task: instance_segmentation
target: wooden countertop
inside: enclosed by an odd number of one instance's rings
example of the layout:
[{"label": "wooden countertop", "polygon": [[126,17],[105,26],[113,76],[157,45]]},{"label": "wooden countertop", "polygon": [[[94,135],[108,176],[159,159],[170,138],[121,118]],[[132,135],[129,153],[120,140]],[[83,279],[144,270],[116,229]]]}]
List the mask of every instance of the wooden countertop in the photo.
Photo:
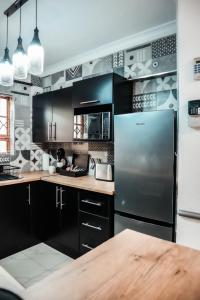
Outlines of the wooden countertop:
[{"label": "wooden countertop", "polygon": [[98,300],[116,300],[120,299],[135,300],[200,300],[200,252],[192,249],[181,246],[129,230],[125,231],[68,265],[65,266],[39,283],[24,291],[24,298],[28,300],[89,300],[93,299]]},{"label": "wooden countertop", "polygon": [[40,171],[36,172],[32,172],[22,173],[21,176],[23,178],[13,180],[1,181],[0,182],[0,186],[3,186],[17,184],[29,182],[38,181],[40,180],[48,182],[57,184],[76,188],[105,194],[109,195],[113,195],[114,193],[114,182],[110,182],[95,180],[96,179],[92,176],[84,176],[76,178],[72,177],[57,175],[50,176],[48,172]]},{"label": "wooden countertop", "polygon": [[53,175],[55,176],[42,177],[42,180],[48,182],[62,185],[76,188],[90,191],[109,195],[113,195],[114,193],[114,182],[109,182],[96,180],[93,176],[84,176],[75,178],[73,177],[64,176],[58,175]]},{"label": "wooden countertop", "polygon": [[48,172],[43,171],[40,171],[36,172],[31,172],[23,173],[21,174],[19,179],[10,180],[0,181],[0,186],[14,185],[23,183],[36,181],[40,180],[43,176],[48,176]]}]

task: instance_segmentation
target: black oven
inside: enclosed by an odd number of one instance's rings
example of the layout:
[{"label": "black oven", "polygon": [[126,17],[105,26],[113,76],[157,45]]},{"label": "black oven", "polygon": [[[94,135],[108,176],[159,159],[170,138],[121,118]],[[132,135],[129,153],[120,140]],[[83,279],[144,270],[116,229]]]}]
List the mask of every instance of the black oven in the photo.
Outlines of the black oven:
[{"label": "black oven", "polygon": [[94,113],[74,115],[74,140],[96,140],[109,141],[111,138],[111,112],[94,112]]}]

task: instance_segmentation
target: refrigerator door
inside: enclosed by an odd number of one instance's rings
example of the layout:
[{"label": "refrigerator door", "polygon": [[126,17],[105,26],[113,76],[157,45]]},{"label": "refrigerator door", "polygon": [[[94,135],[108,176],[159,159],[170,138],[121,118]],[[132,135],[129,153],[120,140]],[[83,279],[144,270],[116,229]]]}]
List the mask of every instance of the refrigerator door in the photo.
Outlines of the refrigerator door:
[{"label": "refrigerator door", "polygon": [[115,116],[115,187],[116,191],[115,200],[115,210],[118,211],[150,219],[169,223],[173,223],[173,204],[174,180],[174,112],[169,110],[160,111],[119,115]]},{"label": "refrigerator door", "polygon": [[115,234],[116,234],[128,228],[142,233],[166,240],[171,241],[173,240],[173,228],[171,227],[167,227],[153,224],[128,218],[126,217],[115,214],[115,218],[114,222],[115,230],[114,228]]}]

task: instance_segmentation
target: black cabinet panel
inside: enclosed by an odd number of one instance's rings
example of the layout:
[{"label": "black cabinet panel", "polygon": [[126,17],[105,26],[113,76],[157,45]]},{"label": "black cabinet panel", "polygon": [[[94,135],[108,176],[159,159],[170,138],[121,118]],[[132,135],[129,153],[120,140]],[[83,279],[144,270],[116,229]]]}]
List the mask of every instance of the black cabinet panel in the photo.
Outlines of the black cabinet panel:
[{"label": "black cabinet panel", "polygon": [[96,247],[108,239],[113,236],[113,197],[106,195],[88,191],[81,190],[79,193],[79,228],[80,232],[79,247],[80,254],[83,254]]},{"label": "black cabinet panel", "polygon": [[73,138],[73,121],[72,100],[71,101],[72,94],[72,89],[71,87],[69,88],[63,89],[55,91],[52,94],[53,108],[53,113],[52,134],[52,141],[57,142],[71,142]]},{"label": "black cabinet panel", "polygon": [[45,224],[46,231],[45,242],[52,247],[74,258],[78,256],[79,246],[79,239],[78,216],[78,201],[77,190],[61,186],[57,186],[54,184],[44,183],[43,188],[46,192],[46,199],[44,202],[46,210],[48,211],[48,215],[45,216]]},{"label": "black cabinet panel", "polygon": [[6,186],[0,188],[0,199],[1,197],[0,206],[0,237],[1,241],[0,248],[0,259],[32,246],[38,242],[32,223],[33,212],[32,208],[33,198],[33,192],[34,186],[27,184],[16,184],[18,185]]},{"label": "black cabinet panel", "polygon": [[68,88],[33,96],[33,142],[71,142],[73,137],[73,121],[72,98],[72,87]]},{"label": "black cabinet panel", "polygon": [[52,96],[52,92],[47,92],[49,93],[40,94],[33,97],[33,115],[32,119],[33,133],[33,142],[48,142],[50,139],[52,132],[52,125],[51,125],[53,117]]},{"label": "black cabinet panel", "polygon": [[80,191],[79,196],[79,208],[82,212],[83,211],[97,215],[107,217],[109,217],[109,201],[111,201],[112,197],[109,197],[109,196],[97,193],[92,193],[88,191]]},{"label": "black cabinet panel", "polygon": [[99,105],[112,103],[113,99],[113,74],[105,74],[107,75],[103,75],[87,79],[77,82],[74,83],[73,96],[73,107],[75,108],[79,107],[83,107],[95,105]]},{"label": "black cabinet panel", "polygon": [[80,215],[80,250],[81,254],[83,254],[90,250],[90,248],[94,248],[102,243],[108,239],[109,239],[110,235],[110,223],[108,219],[89,214],[81,212]]}]

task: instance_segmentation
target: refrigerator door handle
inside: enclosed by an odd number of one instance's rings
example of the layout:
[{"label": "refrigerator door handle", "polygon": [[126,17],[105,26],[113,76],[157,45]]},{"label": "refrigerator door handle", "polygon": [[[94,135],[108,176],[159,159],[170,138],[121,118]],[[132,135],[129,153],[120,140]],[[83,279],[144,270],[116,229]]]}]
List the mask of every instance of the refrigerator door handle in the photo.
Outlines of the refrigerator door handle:
[{"label": "refrigerator door handle", "polygon": [[192,218],[195,219],[200,220],[200,213],[193,212],[185,210],[183,210],[179,209],[178,211],[178,215],[184,217]]}]

